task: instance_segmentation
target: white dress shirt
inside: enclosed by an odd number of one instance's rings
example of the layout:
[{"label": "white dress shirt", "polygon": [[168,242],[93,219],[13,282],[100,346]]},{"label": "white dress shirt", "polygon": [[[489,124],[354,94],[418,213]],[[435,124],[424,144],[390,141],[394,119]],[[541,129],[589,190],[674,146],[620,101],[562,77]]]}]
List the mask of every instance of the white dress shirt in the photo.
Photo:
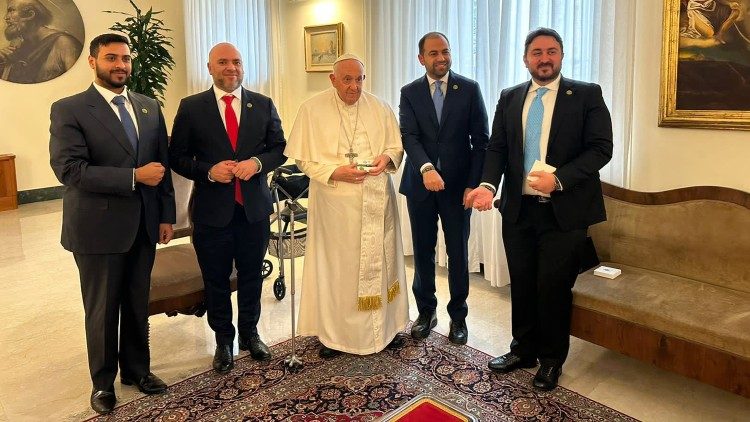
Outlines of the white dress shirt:
[{"label": "white dress shirt", "polygon": [[229,94],[234,96],[231,105],[235,113],[237,120],[238,128],[240,123],[241,115],[241,104],[242,88],[241,86],[231,92],[226,92],[222,90],[214,85],[213,88],[216,98],[221,118],[226,130],[226,120],[225,116],[226,102],[221,98]]},{"label": "white dress shirt", "polygon": [[[542,121],[541,133],[539,141],[540,161],[546,163],[545,159],[548,146],[552,116],[554,111],[555,102],[558,94],[561,77],[559,74],[558,77],[544,87],[549,89],[542,98],[542,103],[544,107],[544,113]],[[525,136],[528,113],[532,102],[536,96],[536,92],[541,86],[532,79],[530,86],[525,99],[522,115],[522,120],[524,139],[524,146],[526,141]],[[526,178],[527,174],[524,174],[524,179],[523,194],[545,196],[549,196],[531,188]]]},{"label": "white dress shirt", "polygon": [[93,85],[100,94],[101,94],[112,109],[117,117],[121,120],[119,112],[117,105],[112,102],[115,97],[121,95],[125,97],[125,106],[132,119],[136,129],[137,134],[139,135],[139,131],[138,122],[134,111],[133,106],[128,95],[127,86],[124,86],[122,93],[118,94],[97,84],[95,81]]}]

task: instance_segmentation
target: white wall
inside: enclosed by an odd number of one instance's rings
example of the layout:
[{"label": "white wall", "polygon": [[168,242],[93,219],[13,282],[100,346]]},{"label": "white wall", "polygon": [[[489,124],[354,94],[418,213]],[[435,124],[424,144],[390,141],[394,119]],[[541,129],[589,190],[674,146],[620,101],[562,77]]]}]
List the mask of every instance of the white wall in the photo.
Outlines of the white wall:
[{"label": "white wall", "polygon": [[306,72],[304,58],[304,26],[323,25],[344,22],[344,52],[365,56],[364,0],[309,0],[299,2],[280,1],[280,8],[281,46],[282,75],[281,85],[282,95],[280,99],[273,98],[279,109],[286,135],[291,130],[299,105],[307,98],[331,86],[327,73]]},{"label": "white wall", "polygon": [[729,187],[750,192],[750,132],[743,131],[669,128],[658,127],[662,23],[662,1],[642,0],[637,2],[634,92],[634,123],[630,189],[646,191],[658,191],[696,185],[712,185]]},{"label": "white wall", "polygon": [[[111,32],[108,28],[123,15],[104,14],[103,10],[131,11],[131,5],[126,0],[77,0],[76,3],[83,17],[86,35],[83,53],[74,66],[62,76],[47,82],[30,85],[17,84],[0,80],[0,153],[14,153],[16,157],[16,171],[19,191],[60,185],[50,168],[48,147],[49,137],[49,113],[51,104],[56,100],[86,90],[93,80],[93,71],[87,66],[88,45],[92,38],[104,32]],[[180,99],[186,95],[183,6],[181,0],[162,0],[156,1],[136,0],[136,4],[147,9],[153,3],[155,10],[165,10],[161,17],[172,31],[171,36],[175,39],[172,54],[176,62],[165,98],[165,117],[170,128]]]}]

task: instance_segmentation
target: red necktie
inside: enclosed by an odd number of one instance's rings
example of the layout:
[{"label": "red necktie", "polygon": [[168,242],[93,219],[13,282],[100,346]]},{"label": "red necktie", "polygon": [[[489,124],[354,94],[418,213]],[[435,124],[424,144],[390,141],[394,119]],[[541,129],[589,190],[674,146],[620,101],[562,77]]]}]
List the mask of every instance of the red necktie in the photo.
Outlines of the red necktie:
[{"label": "red necktie", "polygon": [[[232,106],[232,102],[235,97],[230,94],[222,97],[222,100],[226,103],[225,114],[226,130],[233,150],[236,152],[238,135],[238,123],[236,115]],[[244,204],[240,187],[240,179],[235,179],[235,201],[241,205]]]}]

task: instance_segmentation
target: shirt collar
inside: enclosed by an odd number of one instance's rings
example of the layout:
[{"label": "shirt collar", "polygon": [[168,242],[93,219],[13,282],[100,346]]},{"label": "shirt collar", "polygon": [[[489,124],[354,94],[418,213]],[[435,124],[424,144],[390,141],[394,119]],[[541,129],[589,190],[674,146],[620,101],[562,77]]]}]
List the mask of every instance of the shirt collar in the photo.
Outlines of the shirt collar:
[{"label": "shirt collar", "polygon": [[102,95],[107,103],[111,103],[113,99],[117,96],[121,95],[125,97],[126,103],[130,103],[130,99],[129,99],[127,86],[124,86],[123,92],[119,94],[112,91],[99,85],[94,81],[93,85],[98,92]]},{"label": "shirt collar", "polygon": [[433,85],[436,80],[439,80],[443,82],[444,86],[447,86],[448,81],[450,73],[451,72],[447,72],[442,78],[438,79],[434,79],[429,76],[429,74],[426,74],[427,79],[430,86]]},{"label": "shirt collar", "polygon": [[[544,87],[550,89],[548,90],[558,92],[561,79],[561,74],[559,74],[555,80],[544,86]],[[541,87],[536,81],[532,79],[530,87],[528,93],[533,93]]]},{"label": "shirt collar", "polygon": [[227,92],[219,88],[215,85],[213,85],[213,90],[216,97],[217,102],[223,101],[222,98],[223,97],[228,94],[232,94],[233,95],[237,98],[241,100],[242,96],[242,86],[239,86],[238,88],[231,92]]}]

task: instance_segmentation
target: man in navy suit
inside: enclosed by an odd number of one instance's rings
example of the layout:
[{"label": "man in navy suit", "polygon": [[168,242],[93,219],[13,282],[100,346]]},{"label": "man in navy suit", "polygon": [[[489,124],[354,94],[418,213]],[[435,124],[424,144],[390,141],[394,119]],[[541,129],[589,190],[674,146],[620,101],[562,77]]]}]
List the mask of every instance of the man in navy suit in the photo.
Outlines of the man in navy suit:
[{"label": "man in navy suit", "polygon": [[284,162],[285,141],[279,116],[270,98],[245,89],[241,85],[244,74],[240,52],[230,43],[219,43],[209,53],[208,69],[214,81],[213,87],[206,91],[183,99],[175,117],[170,148],[170,164],[178,174],[196,182],[192,201],[193,241],[205,285],[208,321],[215,334],[217,346],[212,367],[219,373],[229,372],[233,366],[232,346],[235,334],[232,317],[230,278],[234,266],[237,271],[239,348],[250,352],[253,359],[266,360],[271,358],[270,351],[260,338],[256,327],[261,311],[260,298],[262,283],[261,269],[270,234],[269,216],[273,211],[271,196],[265,176]]},{"label": "man in navy suit", "polygon": [[122,384],[135,384],[140,391],[149,394],[162,393],[167,386],[151,372],[148,338],[148,308],[151,272],[154,262],[156,242],[167,244],[173,236],[172,225],[175,221],[174,194],[168,167],[167,134],[163,116],[155,100],[128,90],[125,84],[131,72],[131,58],[128,39],[118,34],[102,34],[90,42],[89,66],[96,71],[94,83],[86,91],[55,102],[51,108],[50,163],[57,178],[66,187],[63,199],[63,220],[61,242],[64,248],[72,252],[79,270],[84,307],[88,360],[93,386],[90,402],[93,409],[99,413],[110,413],[116,402],[113,383],[120,367]]},{"label": "man in navy suit", "polygon": [[510,352],[488,362],[491,369],[500,372],[536,367],[538,358],[541,365],[533,381],[535,387],[548,391],[556,387],[568,350],[573,286],[578,274],[588,226],[606,220],[599,170],[610,160],[613,148],[611,118],[598,85],[563,78],[560,74],[563,56],[563,42],[558,33],[550,28],[540,28],[528,33],[525,44],[524,62],[532,77],[531,81],[503,90],[497,105],[480,187],[469,194],[469,201],[479,210],[490,210],[498,183],[504,175],[500,208],[503,218],[502,228],[511,281],[512,333]]},{"label": "man in navy suit", "polygon": [[445,238],[449,262],[448,277],[451,298],[447,306],[451,320],[449,336],[450,341],[457,344],[465,344],[469,333],[465,321],[468,311],[466,301],[469,291],[468,268],[468,243],[471,209],[465,200],[467,193],[479,185],[486,144],[488,140],[488,119],[479,86],[476,82],[450,71],[451,63],[450,47],[446,36],[438,32],[431,32],[420,38],[418,59],[425,68],[427,74],[401,88],[400,109],[400,121],[402,140],[407,157],[399,192],[406,196],[412,232],[415,272],[412,288],[420,315],[412,326],[411,335],[418,339],[425,338],[437,323],[436,313],[437,301],[435,294],[435,249],[437,241],[437,222],[440,217]]}]

